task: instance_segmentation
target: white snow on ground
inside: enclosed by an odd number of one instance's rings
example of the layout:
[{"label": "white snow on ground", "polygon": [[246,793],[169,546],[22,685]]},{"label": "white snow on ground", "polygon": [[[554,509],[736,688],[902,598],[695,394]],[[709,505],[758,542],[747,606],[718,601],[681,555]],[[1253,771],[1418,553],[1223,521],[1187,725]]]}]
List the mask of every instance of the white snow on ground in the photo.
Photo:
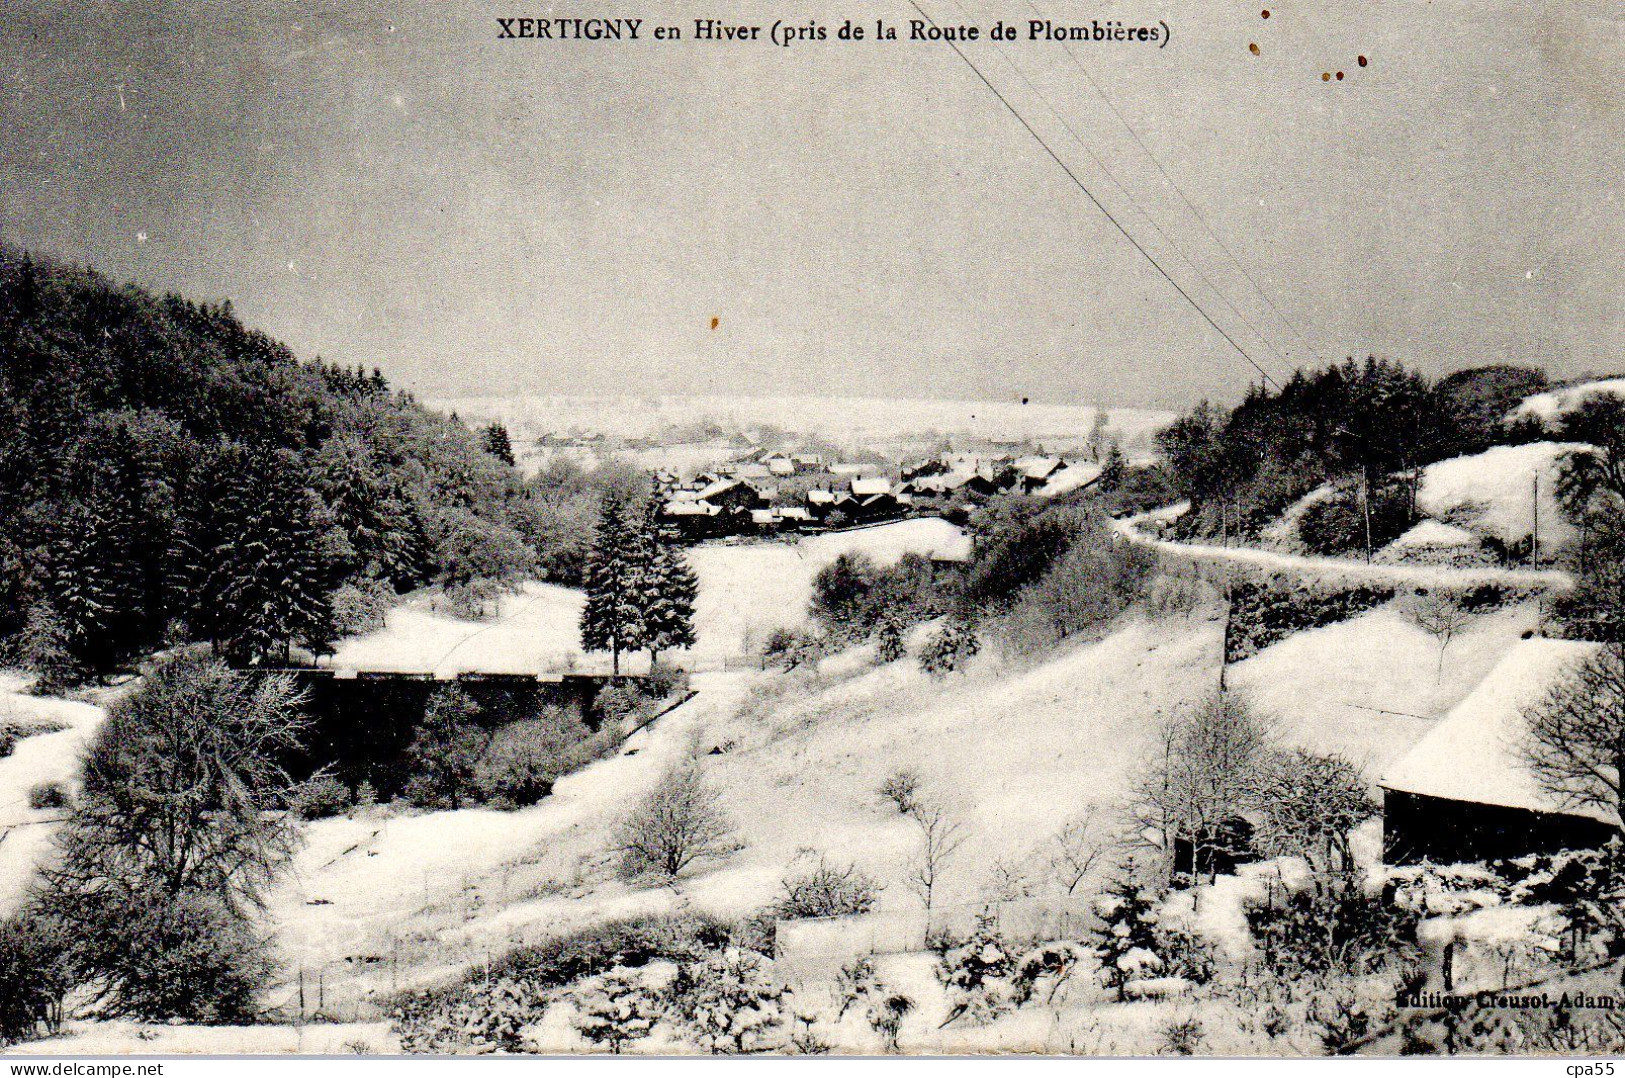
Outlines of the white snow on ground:
[{"label": "white snow on ground", "polygon": [[1386,770],[1381,783],[1386,788],[1457,801],[1497,805],[1540,812],[1561,812],[1617,823],[1615,814],[1595,807],[1564,804],[1545,791],[1520,756],[1520,745],[1528,730],[1524,710],[1537,704],[1550,688],[1596,651],[1598,645],[1585,642],[1535,639],[1520,642],[1460,704],[1404,757]]},{"label": "white snow on ground", "polygon": [[60,781],[70,792],[74,789],[82,747],[105,715],[102,708],[86,703],[22,695],[26,680],[10,675],[0,675],[0,720],[46,720],[67,725],[60,732],[30,736],[19,741],[10,757],[0,758],[0,917],[13,912],[24,896],[37,864],[48,850],[55,823],[62,815],[61,810],[34,810],[28,806],[28,791],[37,784]]},{"label": "white snow on ground", "polygon": [[1573,586],[1572,576],[1562,571],[1416,565],[1367,564],[1349,559],[1302,556],[1246,547],[1229,547],[1178,542],[1150,537],[1138,528],[1141,522],[1165,520],[1176,508],[1113,521],[1114,529],[1132,541],[1174,556],[1204,562],[1229,562],[1270,571],[1283,571],[1305,576],[1344,581],[1368,581],[1428,587],[1456,585],[1462,587],[1489,583],[1533,586],[1563,591]]},{"label": "white snow on ground", "polygon": [[1511,419],[1532,416],[1548,423],[1564,415],[1578,407],[1586,397],[1606,393],[1625,397],[1625,378],[1614,378],[1584,383],[1535,395],[1524,400],[1507,418]]},{"label": "white snow on ground", "polygon": [[1423,520],[1391,543],[1389,548],[1444,548],[1477,547],[1480,539],[1470,530],[1435,520]]},{"label": "white snow on ground", "polygon": [[386,1022],[346,1024],[313,1023],[302,1025],[211,1026],[144,1024],[127,1021],[102,1022],[69,1022],[60,1036],[16,1045],[0,1053],[15,1056],[52,1055],[95,1056],[218,1055],[277,1055],[300,1054],[342,1056],[359,1054],[398,1054],[399,1047]]},{"label": "white snow on ground", "polygon": [[1452,707],[1462,700],[1538,623],[1539,612],[1532,603],[1480,617],[1445,647],[1441,666],[1438,640],[1406,620],[1392,604],[1340,623],[1294,634],[1230,668],[1229,681],[1263,713],[1280,719],[1286,740],[1322,752],[1338,752],[1363,769],[1373,783],[1387,766],[1410,749]]},{"label": "white snow on ground", "polygon": [[[886,566],[910,552],[960,559],[969,555],[969,538],[959,527],[937,518],[917,518],[874,527],[808,537],[795,542],[718,543],[694,547],[687,553],[700,583],[695,619],[698,642],[692,651],[668,655],[667,659],[691,668],[709,668],[740,656],[755,655],[772,628],[803,623],[815,573],[844,552],[860,552]],[[584,596],[577,590],[531,581],[518,594],[504,597],[494,617],[481,622],[434,613],[422,596],[390,612],[385,629],[341,642],[330,664],[340,670],[432,672],[445,678],[466,671],[514,673],[609,670],[608,654],[584,655],[579,648],[578,624]],[[645,668],[645,656],[622,657],[625,670]]]},{"label": "white snow on ground", "polygon": [[1556,498],[1559,468],[1563,455],[1586,446],[1574,443],[1537,442],[1524,445],[1495,447],[1479,454],[1437,462],[1426,467],[1418,492],[1418,507],[1430,517],[1458,524],[1509,543],[1528,538],[1534,525],[1537,506],[1535,482],[1539,482],[1538,498],[1539,536],[1543,550],[1550,551],[1574,539],[1575,529],[1564,517]]}]

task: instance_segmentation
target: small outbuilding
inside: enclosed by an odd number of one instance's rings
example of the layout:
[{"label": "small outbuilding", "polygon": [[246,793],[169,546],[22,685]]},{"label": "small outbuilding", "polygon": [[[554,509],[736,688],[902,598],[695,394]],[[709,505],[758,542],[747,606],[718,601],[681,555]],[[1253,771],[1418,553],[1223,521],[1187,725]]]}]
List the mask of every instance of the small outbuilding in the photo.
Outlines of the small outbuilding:
[{"label": "small outbuilding", "polygon": [[1620,832],[1618,818],[1594,806],[1569,804],[1544,788],[1525,761],[1523,747],[1528,734],[1527,710],[1539,704],[1549,690],[1596,651],[1598,644],[1537,638],[1523,641],[1513,648],[1478,686],[1383,776],[1385,861],[1392,864],[1477,862],[1569,849],[1598,847]]}]

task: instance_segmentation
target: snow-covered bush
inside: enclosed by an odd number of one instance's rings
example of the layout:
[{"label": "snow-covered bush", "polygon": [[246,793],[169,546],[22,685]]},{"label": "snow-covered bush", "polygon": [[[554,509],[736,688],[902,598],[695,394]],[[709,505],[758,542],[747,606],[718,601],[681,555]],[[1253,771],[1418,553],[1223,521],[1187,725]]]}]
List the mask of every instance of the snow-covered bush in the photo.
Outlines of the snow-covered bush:
[{"label": "snow-covered bush", "polygon": [[859,956],[841,968],[834,981],[834,988],[840,999],[835,1021],[840,1021],[851,1007],[864,1000],[878,997],[883,991],[883,987],[879,981],[873,961],[867,956]]},{"label": "snow-covered bush", "polygon": [[402,999],[393,1016],[392,1028],[405,1054],[481,1054],[500,1051],[512,1053],[532,1050],[521,1032],[540,1018],[546,1002],[535,985],[520,977],[502,976],[480,985],[467,985],[462,993],[451,994],[424,992],[410,993]]},{"label": "snow-covered bush", "polygon": [[1065,941],[1041,944],[1024,955],[1017,961],[1011,978],[1013,1003],[1020,1006],[1042,994],[1047,1002],[1052,1001],[1059,990],[1083,963],[1087,953],[1080,945]]},{"label": "snow-covered bush", "polygon": [[619,969],[577,992],[576,998],[578,1010],[574,1028],[595,1045],[607,1047],[612,1054],[621,1054],[628,1044],[647,1038],[665,1013],[665,1002],[662,994],[649,986],[637,972]]},{"label": "snow-covered bush", "polygon": [[908,769],[900,769],[893,772],[882,784],[878,791],[881,796],[895,805],[900,813],[907,815],[914,811],[918,804],[922,780],[916,771]]},{"label": "snow-covered bush", "polygon": [[621,856],[620,873],[626,880],[653,873],[672,880],[697,863],[720,858],[738,848],[732,841],[733,825],[720,803],[720,797],[695,767],[678,765],[668,770],[643,802],[623,822],[616,836],[616,847]]},{"label": "snow-covered bush", "polygon": [[1158,1050],[1160,1054],[1180,1056],[1194,1056],[1205,1039],[1205,1028],[1200,1018],[1192,1015],[1181,1019],[1175,1019],[1161,1029],[1162,1046]]},{"label": "snow-covered bush", "polygon": [[553,707],[544,710],[538,717],[507,724],[494,733],[476,766],[473,781],[482,799],[497,806],[522,807],[532,805],[551,792],[555,779],[576,767],[581,747],[592,735],[573,710]]},{"label": "snow-covered bush", "polygon": [[783,1023],[781,1004],[784,991],[770,982],[763,973],[761,959],[748,952],[733,949],[681,964],[666,992],[670,1016],[693,1041],[713,1054],[740,1054],[768,1047]]},{"label": "snow-covered bush", "polygon": [[368,578],[342,585],[330,594],[329,600],[334,634],[339,637],[360,635],[384,628],[387,613],[395,601],[395,592],[387,583],[373,578]]},{"label": "snow-covered bush", "polygon": [[1292,977],[1316,974],[1365,975],[1386,967],[1403,967],[1416,952],[1416,928],[1419,918],[1414,911],[1392,904],[1379,895],[1367,895],[1352,878],[1334,886],[1315,887],[1274,897],[1266,904],[1249,908],[1246,916],[1263,965],[1277,976]]},{"label": "snow-covered bush", "polygon": [[354,800],[351,790],[336,778],[323,772],[300,784],[291,791],[289,798],[290,805],[303,819],[310,820],[322,819],[338,815],[351,806]]},{"label": "snow-covered bush", "polygon": [[64,947],[56,923],[33,912],[25,912],[0,921],[0,1047],[56,1031],[62,1020],[62,1001],[70,986]]},{"label": "snow-covered bush", "polygon": [[899,1038],[903,1020],[915,1010],[915,1001],[903,993],[884,993],[877,996],[866,1011],[866,1019],[871,1027],[884,1038],[887,1052],[896,1054],[900,1049]]},{"label": "snow-covered bush", "polygon": [[1012,981],[1017,963],[991,914],[978,915],[975,928],[964,943],[946,952],[941,959],[937,975],[947,991],[950,1021],[962,1016],[973,1025],[986,1024],[1016,1006],[1018,992]]},{"label": "snow-covered bush", "polygon": [[36,784],[30,787],[27,798],[28,808],[35,810],[47,810],[67,808],[72,800],[62,782],[47,782]]},{"label": "snow-covered bush", "polygon": [[1318,1037],[1324,1049],[1330,1054],[1338,1054],[1351,1048],[1368,1036],[1391,1025],[1398,1012],[1391,998],[1372,997],[1359,991],[1357,986],[1344,982],[1334,982],[1311,997],[1306,1014],[1307,1021]]},{"label": "snow-covered bush", "polygon": [[957,670],[962,670],[980,650],[980,642],[975,625],[967,619],[955,617],[949,619],[926,640],[919,655],[919,663],[922,670],[933,677],[943,677]]},{"label": "snow-covered bush", "polygon": [[842,866],[831,864],[821,856],[817,866],[807,871],[786,875],[781,881],[781,894],[774,907],[779,917],[786,919],[849,916],[871,912],[878,900],[881,887],[876,880],[852,864]]},{"label": "snow-covered bush", "polygon": [[876,659],[878,663],[887,664],[901,660],[907,656],[904,622],[895,616],[887,615],[881,618],[875,634],[876,646]]}]

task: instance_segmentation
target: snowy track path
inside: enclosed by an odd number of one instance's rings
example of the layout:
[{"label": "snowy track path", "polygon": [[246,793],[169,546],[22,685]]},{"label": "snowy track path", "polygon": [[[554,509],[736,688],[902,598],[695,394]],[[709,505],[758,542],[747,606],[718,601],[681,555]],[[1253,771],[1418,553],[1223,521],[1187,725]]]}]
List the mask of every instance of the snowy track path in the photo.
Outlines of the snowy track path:
[{"label": "snowy track path", "polygon": [[1145,535],[1138,526],[1142,521],[1164,518],[1166,511],[1158,511],[1113,521],[1113,527],[1121,535],[1138,545],[1199,561],[1226,562],[1270,570],[1289,571],[1313,576],[1332,577],[1426,587],[1457,585],[1502,584],[1556,591],[1568,590],[1574,583],[1570,574],[1557,570],[1529,570],[1418,565],[1380,565],[1327,557],[1311,557],[1243,547],[1227,547],[1169,541]]}]

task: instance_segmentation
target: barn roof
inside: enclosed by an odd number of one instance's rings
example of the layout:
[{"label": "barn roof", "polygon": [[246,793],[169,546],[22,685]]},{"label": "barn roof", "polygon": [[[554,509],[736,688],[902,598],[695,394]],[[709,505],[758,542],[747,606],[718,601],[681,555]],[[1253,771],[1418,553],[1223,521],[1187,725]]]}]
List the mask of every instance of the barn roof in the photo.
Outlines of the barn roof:
[{"label": "barn roof", "polygon": [[1598,644],[1537,638],[1519,642],[1474,690],[1436,725],[1379,781],[1385,789],[1454,801],[1592,818],[1612,823],[1612,816],[1597,809],[1566,804],[1544,791],[1522,759],[1520,744],[1527,731],[1524,710],[1537,704],[1560,677],[1595,653]]},{"label": "barn roof", "polygon": [[697,492],[695,496],[697,500],[707,500],[742,485],[741,481],[736,479],[718,479]]},{"label": "barn roof", "polygon": [[854,496],[864,497],[889,493],[891,488],[890,481],[883,477],[878,478],[855,478],[851,480],[850,486],[851,492]]}]

